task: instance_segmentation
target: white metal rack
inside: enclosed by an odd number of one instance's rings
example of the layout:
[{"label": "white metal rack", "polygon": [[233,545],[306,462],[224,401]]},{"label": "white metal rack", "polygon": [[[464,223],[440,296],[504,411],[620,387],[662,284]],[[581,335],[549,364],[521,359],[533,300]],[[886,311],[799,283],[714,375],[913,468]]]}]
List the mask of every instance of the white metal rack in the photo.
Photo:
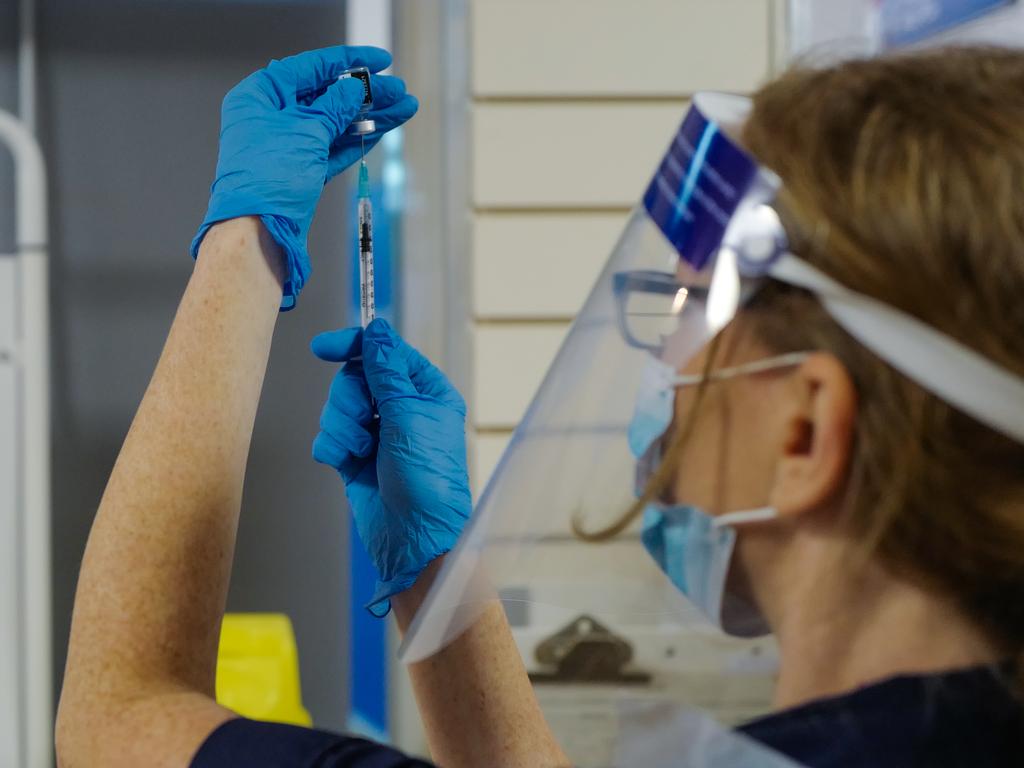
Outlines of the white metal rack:
[{"label": "white metal rack", "polygon": [[46,177],[43,155],[33,133],[35,120],[35,58],[34,9],[32,0],[22,0],[20,5],[19,86],[19,118],[0,110],[0,143],[14,159],[15,220],[13,253],[0,255],[0,767],[47,768],[53,765],[53,726],[51,628],[49,328]]},{"label": "white metal rack", "polygon": [[42,154],[32,134],[10,114],[0,111],[0,141],[14,157],[16,202],[15,253],[0,256],[0,573],[0,679],[5,681],[0,687],[0,765],[38,767],[52,765],[52,711],[50,561],[50,441],[48,296],[45,171]]}]

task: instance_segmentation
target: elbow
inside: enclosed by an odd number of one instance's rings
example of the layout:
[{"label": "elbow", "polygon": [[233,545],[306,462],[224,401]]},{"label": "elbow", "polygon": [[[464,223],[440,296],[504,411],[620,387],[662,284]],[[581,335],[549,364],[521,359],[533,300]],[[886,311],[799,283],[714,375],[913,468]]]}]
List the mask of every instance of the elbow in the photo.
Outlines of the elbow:
[{"label": "elbow", "polygon": [[83,653],[72,636],[55,718],[54,737],[55,758],[58,768],[88,768],[111,765],[109,750],[123,728],[123,720],[130,707],[131,699],[124,695],[123,672],[114,675],[110,670],[117,668],[105,660]]},{"label": "elbow", "polygon": [[74,768],[77,764],[73,758],[75,751],[74,746],[77,735],[74,731],[73,720],[69,714],[66,698],[62,696],[56,719],[54,735],[54,743],[57,768]]},{"label": "elbow", "polygon": [[61,696],[55,723],[54,742],[57,768],[84,768],[90,765],[88,758],[87,733],[81,708],[65,690]]},{"label": "elbow", "polygon": [[107,736],[105,725],[108,721],[100,702],[77,695],[65,685],[61,695],[55,720],[54,741],[57,768],[88,768],[102,764],[97,749]]}]

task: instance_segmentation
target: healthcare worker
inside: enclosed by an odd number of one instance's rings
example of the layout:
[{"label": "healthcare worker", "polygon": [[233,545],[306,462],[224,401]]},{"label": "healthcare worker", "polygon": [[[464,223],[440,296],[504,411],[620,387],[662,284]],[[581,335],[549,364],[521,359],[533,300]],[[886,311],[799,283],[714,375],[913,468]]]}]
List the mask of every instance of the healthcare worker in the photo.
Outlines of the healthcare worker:
[{"label": "healthcare worker", "polygon": [[[1016,766],[1024,756],[1024,346],[1024,203],[1024,55],[996,50],[961,49],[788,73],[747,99],[699,93],[471,518],[465,466],[464,403],[442,374],[383,323],[319,335],[312,348],[324,360],[342,362],[322,414],[313,457],[340,471],[361,538],[381,574],[370,611],[395,614],[434,759],[442,766],[554,766],[570,764],[543,719],[498,598],[513,586],[541,624],[590,613],[615,627],[642,625],[702,642],[775,634],[780,664],[770,691],[775,711],[731,731],[668,709],[621,710],[613,766]],[[332,77],[356,61],[379,71],[387,56],[371,49],[331,49],[273,63],[226,98],[220,162],[191,280],[162,356],[101,503],[82,567],[56,741],[62,765],[421,766],[381,746],[328,733],[238,719],[211,699],[217,636],[229,573],[245,458],[277,307],[297,295],[308,273],[303,239],[324,180],[353,159],[343,135],[361,95]],[[696,689],[686,711],[728,702],[744,666],[737,663]],[[389,95],[377,124],[397,125],[416,109],[396,80],[380,78]]]}]

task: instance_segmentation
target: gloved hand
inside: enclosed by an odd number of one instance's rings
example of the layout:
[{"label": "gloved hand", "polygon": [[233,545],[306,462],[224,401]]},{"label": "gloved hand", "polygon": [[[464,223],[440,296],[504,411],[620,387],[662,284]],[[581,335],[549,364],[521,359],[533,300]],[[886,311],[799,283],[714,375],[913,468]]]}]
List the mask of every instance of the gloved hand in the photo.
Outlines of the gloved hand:
[{"label": "gloved hand", "polygon": [[[379,577],[373,598],[367,607],[376,617],[388,614],[391,596],[408,589],[430,562],[453,548],[470,515],[472,503],[466,466],[465,402],[443,373],[403,340],[380,318],[364,329],[353,328],[320,334],[312,340],[312,349],[318,358],[333,362],[348,361],[335,377],[320,419],[320,431],[313,444],[313,459],[336,468],[343,478],[360,539],[378,569]],[[379,412],[379,423],[372,417]]]},{"label": "gloved hand", "polygon": [[[375,73],[389,66],[392,56],[380,48],[339,46],[306,52],[271,63],[248,77],[227,93],[222,105],[219,157],[207,214],[192,244],[191,253],[196,258],[203,237],[215,222],[246,215],[257,215],[284,251],[286,268],[282,309],[292,308],[311,270],[307,248],[308,230],[325,183],[360,158],[360,138],[345,133],[361,107],[364,93],[362,82],[351,77],[337,82],[337,76],[348,68],[365,66]],[[367,150],[376,144],[382,134],[410,119],[418,109],[418,100],[406,94],[404,82],[395,77],[372,75],[374,107],[367,115],[376,121],[377,131],[366,137]]]}]

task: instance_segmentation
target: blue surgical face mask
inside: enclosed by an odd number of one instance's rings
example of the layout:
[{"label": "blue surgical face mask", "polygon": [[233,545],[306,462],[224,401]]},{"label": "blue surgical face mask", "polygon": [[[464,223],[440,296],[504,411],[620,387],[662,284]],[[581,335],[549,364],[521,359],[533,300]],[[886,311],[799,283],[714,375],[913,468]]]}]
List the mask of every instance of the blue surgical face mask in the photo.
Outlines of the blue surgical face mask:
[{"label": "blue surgical face mask", "polygon": [[[767,634],[770,630],[756,605],[726,589],[736,540],[735,525],[771,520],[778,516],[775,509],[768,507],[732,512],[714,517],[695,506],[648,504],[644,511],[641,538],[646,550],[678,589],[713,623],[728,634],[749,637]],[[699,384],[703,377],[679,375],[671,365],[651,357],[642,373],[633,417],[628,430],[629,447],[637,461],[637,494],[641,495],[651,474],[660,462],[660,442],[673,421],[675,388]],[[716,371],[708,378],[718,380],[798,365],[807,357],[807,353],[794,353]]]},{"label": "blue surgical face mask", "polygon": [[640,460],[664,434],[671,423],[673,417],[675,394],[674,380],[677,376],[676,369],[657,358],[649,357],[641,373],[633,416],[628,428],[627,436],[631,454]]},{"label": "blue surgical face mask", "polygon": [[778,515],[773,508],[754,509],[713,517],[693,506],[665,506],[650,504],[644,509],[641,539],[646,550],[672,582],[709,621],[727,634],[742,637],[754,637],[768,634],[770,630],[759,609],[750,601],[726,590],[736,539],[736,531],[733,526],[741,523],[771,520]]}]

